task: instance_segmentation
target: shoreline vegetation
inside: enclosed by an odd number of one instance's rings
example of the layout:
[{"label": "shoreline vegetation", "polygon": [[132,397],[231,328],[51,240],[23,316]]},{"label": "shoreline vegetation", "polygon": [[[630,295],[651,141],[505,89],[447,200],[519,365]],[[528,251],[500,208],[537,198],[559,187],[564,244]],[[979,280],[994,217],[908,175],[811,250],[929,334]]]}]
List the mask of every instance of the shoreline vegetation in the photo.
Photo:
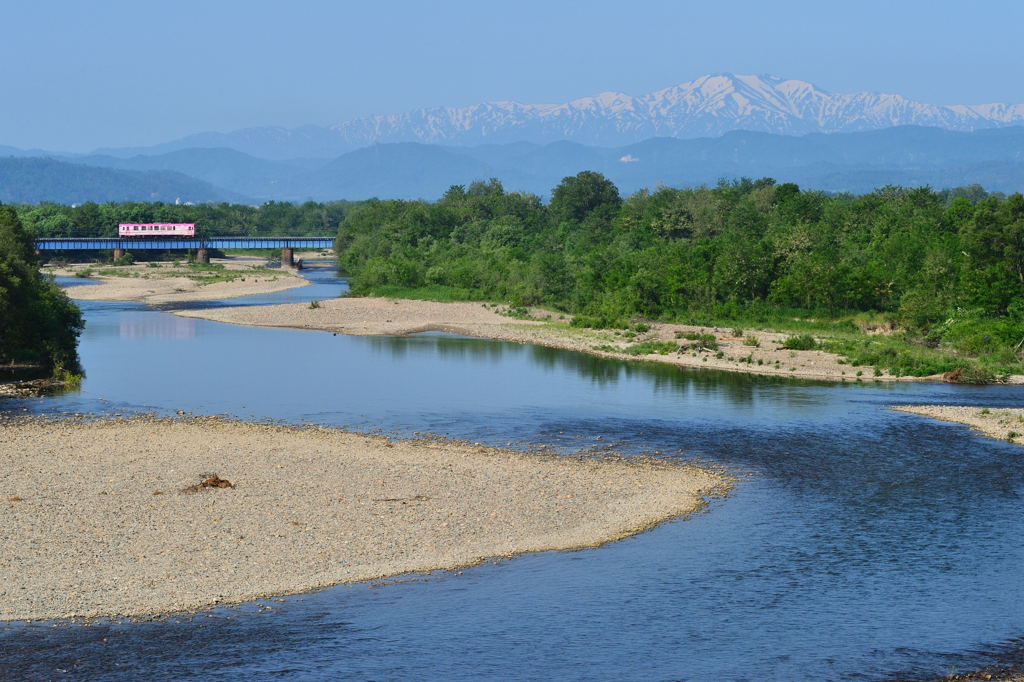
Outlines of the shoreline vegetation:
[{"label": "shoreline vegetation", "polygon": [[437,201],[369,201],[353,208],[340,225],[336,248],[341,266],[351,275],[352,295],[495,301],[520,309],[540,307],[559,311],[583,327],[622,329],[659,322],[723,328],[763,329],[820,336],[828,350],[891,375],[924,377],[943,374],[963,383],[994,383],[1004,376],[1024,374],[1024,195],[991,195],[978,186],[936,192],[928,188],[884,187],[864,195],[829,195],[762,178],[688,189],[659,188],[622,198],[614,184],[598,173],[587,171],[562,179],[545,205],[534,195],[506,192],[498,179],[452,187]]},{"label": "shoreline vegetation", "polygon": [[163,418],[141,417],[96,420],[8,418],[0,431],[0,465],[6,473],[0,492],[8,532],[0,536],[0,563],[6,578],[0,586],[0,621],[118,617],[145,618],[403,574],[454,569],[522,553],[595,547],[702,509],[707,497],[727,494],[730,483],[726,475],[687,464],[644,458],[614,458],[583,453],[562,455],[502,449],[442,439],[398,440],[321,427],[293,427],[232,421],[213,417]]}]

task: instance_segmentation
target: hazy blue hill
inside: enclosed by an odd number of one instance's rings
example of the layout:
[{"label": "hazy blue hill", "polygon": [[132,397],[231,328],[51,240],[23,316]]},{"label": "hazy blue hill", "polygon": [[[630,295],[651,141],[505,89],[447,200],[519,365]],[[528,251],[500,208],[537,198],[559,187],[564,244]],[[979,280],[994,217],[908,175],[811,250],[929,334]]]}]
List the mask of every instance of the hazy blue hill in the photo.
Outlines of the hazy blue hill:
[{"label": "hazy blue hill", "polygon": [[888,167],[846,167],[829,164],[820,164],[810,167],[791,169],[786,176],[787,181],[795,182],[804,187],[812,187],[830,192],[864,193],[886,185],[899,185],[911,187],[929,186],[938,189],[974,184],[978,184],[989,190],[1007,193],[1024,191],[1024,163],[996,161],[936,168],[912,168],[896,169]]},{"label": "hazy blue hill", "polygon": [[451,148],[413,143],[378,144],[345,154],[315,171],[296,176],[284,184],[284,194],[291,200],[361,199],[373,197],[386,198],[438,198],[453,184],[465,184],[475,179],[498,176],[498,171],[487,164]]},{"label": "hazy blue hill", "polygon": [[248,196],[265,197],[274,197],[281,183],[291,176],[322,166],[326,160],[299,159],[292,161],[275,161],[258,158],[230,148],[189,148],[151,156],[138,155],[127,158],[99,155],[83,157],[74,161],[84,164],[130,170],[158,171],[175,171],[207,182],[219,187]]},{"label": "hazy blue hill", "polygon": [[[438,198],[452,184],[466,184],[476,179],[499,178],[507,189],[546,194],[563,178],[587,169],[602,172],[627,193],[660,185],[679,187],[715,183],[720,179],[770,176],[781,182],[797,182],[804,188],[840,192],[865,192],[886,184],[925,185],[941,188],[978,183],[993,191],[1024,191],[1024,127],[1006,127],[966,133],[911,125],[874,131],[793,136],[739,130],[714,138],[683,139],[662,137],[614,148],[590,146],[574,142],[490,144],[470,147],[406,143],[380,144],[345,153],[331,160],[309,158],[270,161],[230,148],[187,148],[154,155],[71,157],[73,163],[147,173],[145,193],[196,201],[235,196],[291,201],[378,198]],[[94,194],[102,185],[106,193],[137,197],[144,194],[140,175],[105,175],[101,181],[82,175],[84,186],[54,179],[49,186],[26,177],[20,181],[34,188],[32,195],[47,199]],[[15,149],[19,156],[33,153]],[[39,177],[42,166],[31,171]]]},{"label": "hazy blue hill", "polygon": [[515,155],[509,155],[504,158],[494,150],[467,148],[465,153],[493,167],[502,168],[504,172],[501,177],[514,173],[527,178],[547,178],[558,176],[559,180],[567,174],[574,174],[584,169],[603,171],[613,164],[616,157],[615,149],[588,146],[568,141],[560,141],[527,149],[523,148]]},{"label": "hazy blue hill", "polygon": [[190,135],[167,143],[144,147],[106,148],[97,149],[94,154],[124,158],[140,155],[154,155],[194,148],[230,148],[261,158],[279,160],[298,158],[317,158],[328,159],[350,150],[357,146],[346,141],[329,129],[313,125],[306,125],[295,128],[271,127],[248,128],[227,133],[207,132]]},{"label": "hazy blue hill", "polygon": [[868,191],[885,184],[931,185],[937,188],[977,183],[997,191],[1018,191],[1024,189],[1024,128],[1015,127],[966,133],[907,126],[884,130],[843,134],[817,134],[795,137],[752,132],[732,132],[721,137],[690,140],[658,138],[614,150],[621,158],[631,158],[607,173],[627,191],[660,183],[673,186],[713,183],[721,178],[772,176],[780,181],[795,181],[806,187],[831,191]]},{"label": "hazy blue hill", "polygon": [[27,149],[29,150],[4,145],[0,145],[0,157],[34,157],[51,156],[52,154],[43,150],[35,149]]},{"label": "hazy blue hill", "polygon": [[245,197],[215,187],[208,183],[179,173],[164,171],[131,171],[82,165],[46,158],[0,158],[0,203],[36,203],[44,201],[67,204],[84,202],[153,201],[173,202],[177,200],[194,202],[223,201],[245,201]]}]

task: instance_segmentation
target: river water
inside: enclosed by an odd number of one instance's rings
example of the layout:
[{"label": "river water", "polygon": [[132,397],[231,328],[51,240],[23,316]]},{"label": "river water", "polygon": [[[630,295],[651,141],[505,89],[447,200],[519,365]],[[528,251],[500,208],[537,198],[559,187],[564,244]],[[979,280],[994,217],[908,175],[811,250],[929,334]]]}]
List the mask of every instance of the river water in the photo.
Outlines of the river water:
[{"label": "river water", "polygon": [[[424,431],[493,444],[546,444],[567,450],[614,445],[620,452],[700,459],[725,466],[740,477],[733,494],[690,518],[594,550],[530,555],[460,571],[349,586],[152,622],[70,626],[45,623],[0,625],[0,676],[33,679],[215,678],[388,679],[572,679],[809,680],[910,678],[944,674],[992,662],[991,652],[1020,652],[1023,632],[1024,448],[972,435],[968,428],[890,411],[895,403],[948,403],[996,407],[1024,405],[1024,387],[810,383],[615,361],[552,349],[436,334],[405,338],[337,336],[322,332],[242,327],[174,316],[133,303],[82,302],[87,322],[80,346],[87,377],[77,394],[0,402],[0,410],[53,414],[64,412],[114,413],[191,411],[250,419],[326,424],[405,435]],[[312,286],[226,304],[306,301],[336,296],[346,283],[328,270],[311,270]]]}]

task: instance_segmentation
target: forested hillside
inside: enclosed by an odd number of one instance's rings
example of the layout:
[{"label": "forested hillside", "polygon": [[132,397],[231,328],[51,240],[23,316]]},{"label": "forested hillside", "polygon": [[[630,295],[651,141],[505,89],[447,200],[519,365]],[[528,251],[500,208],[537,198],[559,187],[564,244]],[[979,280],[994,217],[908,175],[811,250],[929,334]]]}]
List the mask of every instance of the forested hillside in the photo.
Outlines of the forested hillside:
[{"label": "forested hillside", "polygon": [[[644,190],[624,200],[612,183],[598,173],[584,172],[561,181],[547,206],[534,196],[505,192],[498,181],[451,188],[439,201],[373,201],[354,210],[341,225],[337,242],[341,263],[352,274],[354,291],[502,301],[522,306],[541,305],[576,314],[578,323],[615,327],[635,317],[716,324],[737,321],[792,324],[841,320],[853,330],[854,318],[889,321],[905,331],[902,340],[922,348],[943,347],[954,353],[981,355],[993,364],[1019,365],[1020,342],[1024,336],[1024,195],[990,196],[978,188],[947,192],[889,187],[864,195],[829,196],[767,179],[719,184],[714,188]],[[909,373],[928,373],[937,368],[907,351],[891,348],[878,361]]]},{"label": "forested hillside", "polygon": [[82,319],[78,310],[57,286],[40,274],[31,239],[22,226],[13,208],[0,204],[0,363],[25,363],[53,367],[60,366],[70,371],[77,371],[77,337],[82,328]]}]

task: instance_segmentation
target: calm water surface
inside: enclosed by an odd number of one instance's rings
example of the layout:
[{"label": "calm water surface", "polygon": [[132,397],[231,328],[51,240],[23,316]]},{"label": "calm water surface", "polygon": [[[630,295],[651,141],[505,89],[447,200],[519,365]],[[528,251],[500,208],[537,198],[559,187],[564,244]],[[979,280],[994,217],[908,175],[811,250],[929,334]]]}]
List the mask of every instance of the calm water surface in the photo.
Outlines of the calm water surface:
[{"label": "calm water surface", "polygon": [[[361,338],[294,330],[250,328],[178,317],[131,303],[84,302],[87,324],[80,348],[88,376],[79,394],[0,403],[0,409],[40,413],[174,411],[327,424],[406,435],[425,431],[494,444],[546,443],[568,450],[613,444],[622,451],[704,459],[741,474],[733,495],[701,514],[595,550],[529,555],[452,574],[440,573],[386,584],[345,586],[285,599],[216,610],[156,623],[67,626],[12,624],[0,627],[0,676],[46,679],[184,678],[433,679],[501,678],[750,680],[857,679],[935,675],[990,662],[985,652],[1009,645],[1024,633],[1022,524],[1024,449],[972,435],[966,428],[890,411],[889,405],[913,402],[1021,406],[1024,387],[804,383],[612,361],[551,349],[434,334],[402,338]],[[314,286],[227,303],[295,302],[334,297],[346,283],[327,270],[308,271]]]}]

